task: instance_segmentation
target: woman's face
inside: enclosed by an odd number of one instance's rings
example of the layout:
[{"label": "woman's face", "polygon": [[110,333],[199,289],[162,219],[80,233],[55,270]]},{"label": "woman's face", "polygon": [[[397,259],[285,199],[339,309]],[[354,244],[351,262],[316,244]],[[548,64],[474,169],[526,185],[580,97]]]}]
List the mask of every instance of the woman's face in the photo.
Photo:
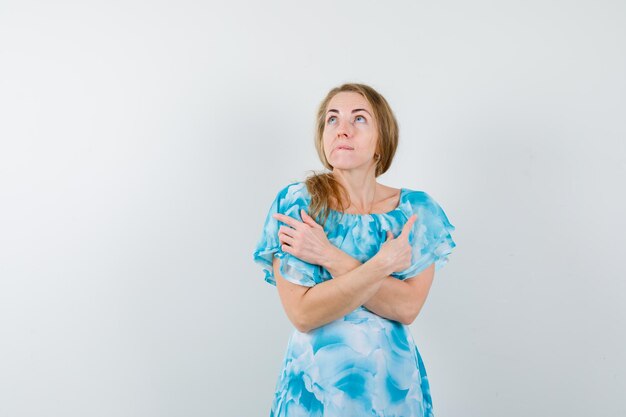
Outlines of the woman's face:
[{"label": "woman's face", "polygon": [[361,94],[354,92],[342,92],[335,95],[327,105],[325,117],[325,125],[323,133],[323,142],[325,155],[330,165],[335,169],[343,169],[368,168],[375,163],[374,156],[378,139],[378,128],[371,105]]}]

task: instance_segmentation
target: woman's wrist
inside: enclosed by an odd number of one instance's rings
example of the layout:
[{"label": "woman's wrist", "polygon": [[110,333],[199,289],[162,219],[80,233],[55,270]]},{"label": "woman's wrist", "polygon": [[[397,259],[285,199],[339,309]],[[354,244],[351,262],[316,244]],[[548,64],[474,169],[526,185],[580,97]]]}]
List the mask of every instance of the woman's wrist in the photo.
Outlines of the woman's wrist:
[{"label": "woman's wrist", "polygon": [[[332,276],[344,274],[363,264],[363,263],[341,250],[341,249],[331,245],[323,257],[324,259],[319,265],[326,269]],[[386,261],[384,257],[376,255],[366,262],[372,264],[369,266],[385,277],[392,273],[392,264]]]},{"label": "woman's wrist", "polygon": [[340,249],[331,244],[328,247],[321,261],[320,265],[327,270],[332,273],[332,271],[336,270],[337,266],[341,261],[341,254],[342,254]]},{"label": "woman's wrist", "polygon": [[367,261],[375,265],[377,270],[381,271],[384,276],[387,276],[394,272],[392,267],[392,263],[389,262],[386,257],[382,256],[379,252]]}]

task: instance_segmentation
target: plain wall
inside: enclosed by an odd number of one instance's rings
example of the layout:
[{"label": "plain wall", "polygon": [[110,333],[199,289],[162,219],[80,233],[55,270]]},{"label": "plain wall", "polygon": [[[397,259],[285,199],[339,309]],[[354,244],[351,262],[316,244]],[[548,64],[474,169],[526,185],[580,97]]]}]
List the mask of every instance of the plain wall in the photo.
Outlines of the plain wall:
[{"label": "plain wall", "polygon": [[393,166],[379,181],[390,186],[425,190],[441,204],[455,228],[456,247],[447,266],[438,272],[425,307],[411,329],[427,368],[437,417],[608,416],[626,415],[625,281],[626,75],[626,4],[620,1],[459,1],[177,2],[132,0],[91,2],[0,2],[0,416],[40,416],[267,416],[291,328],[274,289],[251,258],[271,202],[280,188],[322,168],[312,144],[315,108],[329,89],[346,81],[367,82],[386,96],[400,121],[401,141]]}]

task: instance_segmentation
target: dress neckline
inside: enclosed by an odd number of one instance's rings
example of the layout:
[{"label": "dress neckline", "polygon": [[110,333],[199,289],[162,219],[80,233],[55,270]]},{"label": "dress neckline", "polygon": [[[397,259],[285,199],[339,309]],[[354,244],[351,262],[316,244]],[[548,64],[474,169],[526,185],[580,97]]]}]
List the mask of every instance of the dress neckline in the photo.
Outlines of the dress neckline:
[{"label": "dress neckline", "polygon": [[359,217],[381,215],[389,215],[394,212],[399,211],[402,204],[402,200],[404,193],[406,189],[404,188],[400,188],[400,192],[398,201],[398,205],[392,210],[387,212],[379,213],[371,213],[359,214],[347,213],[331,209],[329,209],[330,212],[341,215],[355,217]]}]

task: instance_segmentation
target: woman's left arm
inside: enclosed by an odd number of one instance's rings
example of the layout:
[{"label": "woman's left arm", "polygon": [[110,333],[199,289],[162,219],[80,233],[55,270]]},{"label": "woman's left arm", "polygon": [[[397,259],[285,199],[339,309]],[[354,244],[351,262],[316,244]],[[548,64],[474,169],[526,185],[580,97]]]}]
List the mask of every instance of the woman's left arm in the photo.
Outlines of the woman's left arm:
[{"label": "woman's left arm", "polygon": [[[290,247],[290,253],[307,262],[322,266],[333,276],[338,276],[351,271],[361,265],[361,262],[330,243],[322,227],[313,220],[303,209],[301,215],[303,222],[282,214],[275,214],[274,217],[289,226],[281,226],[279,230],[279,238],[281,243]],[[415,320],[426,300],[434,277],[434,264],[431,265],[415,277],[408,278],[403,281],[391,276],[386,277],[379,289],[364,305],[369,310],[380,316],[409,325]]]},{"label": "woman's left arm", "polygon": [[[413,322],[423,307],[431,287],[435,271],[433,263],[418,275],[402,280],[389,276],[385,279],[377,292],[363,305],[369,310],[382,317],[400,322],[407,325]],[[322,265],[333,276],[344,274],[358,267],[362,263],[340,249],[335,247]]]}]

